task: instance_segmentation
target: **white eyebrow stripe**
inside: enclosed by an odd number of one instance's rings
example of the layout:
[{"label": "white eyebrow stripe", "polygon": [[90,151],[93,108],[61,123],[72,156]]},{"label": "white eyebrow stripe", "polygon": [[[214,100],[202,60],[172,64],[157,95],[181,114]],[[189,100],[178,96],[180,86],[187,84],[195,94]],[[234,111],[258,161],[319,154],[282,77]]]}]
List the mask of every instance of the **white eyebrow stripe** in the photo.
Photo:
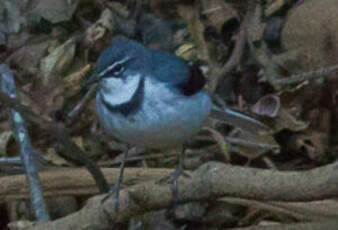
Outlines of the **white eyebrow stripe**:
[{"label": "white eyebrow stripe", "polygon": [[113,69],[116,65],[125,63],[126,62],[130,59],[129,57],[125,57],[125,58],[119,61],[115,62],[111,65],[109,66],[104,70],[99,73],[99,77],[100,77],[104,76],[107,72]]}]

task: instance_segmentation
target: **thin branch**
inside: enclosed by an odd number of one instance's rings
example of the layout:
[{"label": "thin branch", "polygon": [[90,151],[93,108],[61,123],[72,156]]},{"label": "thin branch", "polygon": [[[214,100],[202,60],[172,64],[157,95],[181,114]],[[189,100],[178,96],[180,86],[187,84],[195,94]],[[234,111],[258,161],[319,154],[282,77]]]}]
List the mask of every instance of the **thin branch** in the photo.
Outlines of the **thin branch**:
[{"label": "thin branch", "polygon": [[284,224],[279,225],[273,224],[275,225],[257,226],[253,226],[242,228],[232,228],[228,230],[323,230],[321,229],[329,230],[333,230],[337,229],[338,224],[338,220],[331,220],[331,221],[311,222],[304,223]]},{"label": "thin branch", "polygon": [[272,83],[277,84],[285,84],[283,85],[298,83],[305,81],[317,79],[322,78],[329,76],[330,76],[330,74],[338,71],[338,65],[334,65],[336,66],[326,67],[328,68],[322,68],[316,71],[292,75],[289,77],[281,79],[277,79]]},{"label": "thin branch", "polygon": [[94,162],[90,160],[87,153],[83,151],[72,141],[68,131],[63,124],[54,122],[36,114],[28,107],[23,105],[17,100],[8,96],[4,93],[0,93],[0,101],[11,108],[17,111],[27,120],[37,125],[41,128],[45,130],[53,136],[57,140],[63,144],[66,149],[66,153],[68,157],[77,162],[78,162],[86,167],[92,175],[96,182],[101,192],[105,192],[109,191],[109,187],[100,169],[96,166]]},{"label": "thin branch", "polygon": [[236,39],[235,46],[231,55],[228,61],[222,69],[221,74],[223,76],[224,76],[228,74],[236,68],[240,63],[241,59],[243,55],[245,45],[246,41],[246,29],[245,29],[247,25],[248,15],[246,15],[243,21],[240,26],[239,31],[239,32]]},{"label": "thin branch", "polygon": [[20,165],[18,166],[22,165],[20,157],[1,157],[0,160],[0,167],[3,163],[3,165],[15,165],[17,166]]},{"label": "thin branch", "polygon": [[[13,109],[11,109],[11,117],[13,125],[15,136],[20,148],[20,158],[25,170],[25,172],[29,185],[30,194],[32,205],[37,221],[46,221],[50,220],[50,219],[43,196],[38,173],[34,156],[34,150],[31,144],[30,138],[23,118],[20,113]],[[2,77],[1,82],[1,90],[11,98],[16,98],[16,94],[15,85],[13,74],[10,70],[6,65],[0,65],[0,73]]]},{"label": "thin branch", "polygon": [[[39,173],[40,178],[45,197],[62,196],[83,196],[87,197],[97,195],[99,191],[93,179],[85,168],[63,167],[49,167]],[[29,187],[23,174],[18,175],[4,176],[0,177],[0,200],[8,200],[28,198],[29,194]],[[172,172],[172,169],[154,168],[144,169],[146,168],[126,168],[122,185],[124,187],[159,179],[166,176]],[[119,168],[100,168],[109,184],[113,184],[117,180]]]},{"label": "thin branch", "polygon": [[271,149],[275,149],[280,148],[278,147],[280,146],[267,143],[247,140],[246,139],[230,137],[225,137],[225,140],[230,143],[242,146],[254,148]]},{"label": "thin branch", "polygon": [[96,91],[96,87],[94,86],[90,88],[90,89],[77,105],[74,108],[68,115],[67,117],[68,117],[67,123],[70,124],[74,121],[74,120],[80,113],[85,107],[85,105],[87,105],[89,100],[93,97]]}]

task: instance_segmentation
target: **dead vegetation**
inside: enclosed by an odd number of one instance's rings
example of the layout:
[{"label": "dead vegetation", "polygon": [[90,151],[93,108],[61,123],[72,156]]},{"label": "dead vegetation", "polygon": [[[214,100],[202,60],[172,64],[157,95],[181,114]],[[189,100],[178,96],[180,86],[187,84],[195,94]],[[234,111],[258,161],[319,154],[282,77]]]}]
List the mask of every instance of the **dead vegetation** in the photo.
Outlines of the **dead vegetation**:
[{"label": "dead vegetation", "polygon": [[[14,70],[17,100],[0,93],[0,153],[2,158],[18,156],[19,150],[8,114],[9,107],[21,113],[25,120],[32,144],[39,156],[40,178],[49,211],[53,220],[42,224],[33,224],[34,216],[29,204],[29,190],[20,164],[12,165],[0,162],[0,228],[4,229],[10,221],[9,229],[109,229],[114,225],[115,229],[324,229],[337,229],[337,166],[336,161],[338,150],[338,80],[337,75],[338,63],[337,0],[297,0],[239,1],[211,0],[170,1],[164,0],[135,1],[27,0],[0,0],[0,62]],[[116,180],[118,164],[125,146],[105,134],[98,123],[94,110],[93,89],[88,91],[83,88],[99,55],[119,35],[140,41],[150,48],[168,51],[198,64],[208,79],[207,89],[213,94],[215,103],[221,106],[226,105],[260,119],[271,129],[267,132],[254,133],[224,124],[218,119],[210,119],[188,147],[185,167],[192,177],[179,180],[179,207],[172,212],[165,211],[172,205],[171,182],[161,180],[177,165],[176,150],[145,152],[137,149],[129,154],[120,200],[121,208],[119,214],[113,211],[111,198],[101,202],[102,196],[97,194],[105,189],[105,181],[100,177],[101,171],[109,184]],[[90,172],[79,166],[86,166]]]}]

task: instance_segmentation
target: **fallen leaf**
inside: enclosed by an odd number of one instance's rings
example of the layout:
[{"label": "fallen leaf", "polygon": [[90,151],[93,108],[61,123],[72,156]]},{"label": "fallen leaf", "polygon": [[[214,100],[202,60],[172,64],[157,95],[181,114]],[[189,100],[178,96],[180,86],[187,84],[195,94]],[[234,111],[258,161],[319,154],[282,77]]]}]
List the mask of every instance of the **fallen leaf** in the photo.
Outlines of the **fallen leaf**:
[{"label": "fallen leaf", "polygon": [[214,27],[217,33],[221,35],[224,24],[230,20],[238,17],[237,13],[232,6],[224,1],[220,0],[211,0],[207,1],[202,2],[202,10],[201,14],[208,19],[209,22],[208,25]]},{"label": "fallen leaf", "polygon": [[71,166],[71,164],[66,160],[56,153],[56,150],[53,148],[48,148],[45,155],[44,154],[44,159],[49,163],[56,166]]},{"label": "fallen leaf", "polygon": [[79,1],[77,0],[41,0],[32,11],[31,14],[35,17],[41,17],[48,21],[52,22],[53,23],[57,23],[65,21],[69,21],[72,17],[78,5]]},{"label": "fallen leaf", "polygon": [[312,131],[312,132],[298,135],[296,141],[295,140],[296,147],[297,149],[307,155],[310,159],[319,161],[325,159],[325,155],[328,148],[328,137],[327,133],[322,133],[314,131]]},{"label": "fallen leaf", "polygon": [[43,80],[46,84],[49,81],[51,81],[50,77],[54,74],[62,74],[66,71],[67,71],[74,58],[75,52],[76,43],[75,43],[74,39],[69,39],[64,43],[57,47],[46,57],[41,60],[40,68],[42,73],[43,79]]},{"label": "fallen leaf", "polygon": [[67,98],[68,98],[76,94],[80,90],[82,89],[83,85],[83,84],[86,80],[84,78],[91,70],[92,69],[92,65],[88,64],[79,70],[67,76],[63,79],[64,85],[63,92],[63,96]]},{"label": "fallen leaf", "polygon": [[275,132],[278,132],[284,129],[288,129],[294,131],[302,131],[309,127],[309,122],[306,122],[295,119],[295,117],[290,114],[285,108],[281,107],[281,108],[277,116],[273,121],[274,125],[274,128]]},{"label": "fallen leaf", "polygon": [[267,95],[263,97],[252,107],[252,111],[257,114],[260,115],[265,115],[271,117],[276,117],[280,109],[280,100],[278,96],[272,95]]},{"label": "fallen leaf", "polygon": [[47,36],[40,36],[38,37],[34,37],[39,41],[37,42],[32,41],[27,44],[26,44],[19,49],[14,52],[8,59],[8,62],[16,66],[21,70],[26,73],[29,73],[34,75],[38,73],[38,69],[40,64],[41,59],[43,58],[49,48],[56,45],[57,41],[49,39]]},{"label": "fallen leaf", "polygon": [[1,133],[0,134],[0,156],[5,156],[6,154],[7,149],[7,145],[9,141],[13,137],[13,132],[11,131],[5,131]]},{"label": "fallen leaf", "polygon": [[20,9],[20,2],[8,0],[0,0],[0,11],[0,32],[2,32],[6,34],[18,33],[21,29],[27,22],[26,23],[26,18],[22,16],[22,13]]},{"label": "fallen leaf", "polygon": [[251,160],[252,160],[264,154],[271,153],[276,154],[280,153],[280,147],[271,133],[263,132],[265,133],[254,134],[246,132],[240,132],[234,137],[226,137],[226,141],[231,144],[231,151],[235,150],[233,146],[237,146],[236,152],[241,155]]},{"label": "fallen leaf", "polygon": [[175,52],[176,55],[179,56],[188,61],[193,61],[196,57],[197,56],[196,53],[197,53],[195,45],[192,43],[185,43],[181,45]]}]

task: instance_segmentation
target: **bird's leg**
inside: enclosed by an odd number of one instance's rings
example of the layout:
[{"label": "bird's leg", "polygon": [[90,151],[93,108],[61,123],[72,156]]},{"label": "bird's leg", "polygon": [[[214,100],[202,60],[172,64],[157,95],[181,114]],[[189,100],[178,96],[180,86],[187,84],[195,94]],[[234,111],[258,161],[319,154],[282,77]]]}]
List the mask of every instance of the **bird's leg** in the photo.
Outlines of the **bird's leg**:
[{"label": "bird's leg", "polygon": [[178,179],[181,175],[185,177],[191,177],[186,173],[184,171],[184,160],[185,156],[186,144],[184,143],[182,147],[182,150],[178,154],[179,163],[178,168],[176,168],[174,172],[170,174],[170,176],[173,181],[173,185],[172,189],[173,195],[173,201],[170,208],[168,209],[166,214],[169,219],[175,218],[175,212],[178,202]]},{"label": "bird's leg", "polygon": [[129,146],[126,151],[124,151],[123,157],[120,166],[119,175],[117,180],[116,181],[112,190],[113,190],[114,194],[114,198],[113,203],[115,211],[115,213],[118,213],[119,203],[119,197],[120,187],[123,180],[123,174],[125,166],[125,163],[128,156],[129,148]]},{"label": "bird's leg", "polygon": [[182,174],[182,176],[189,177],[189,175],[188,174],[184,172],[184,160],[185,156],[186,144],[184,143],[182,147],[182,149],[178,156],[179,160],[179,164],[178,168],[176,168],[172,175],[173,179],[173,200],[174,206],[176,206],[178,199],[178,186],[177,181],[178,183],[178,179]]},{"label": "bird's leg", "polygon": [[129,149],[130,149],[128,146],[127,150],[124,151],[122,160],[121,161],[118,178],[117,179],[114,185],[107,195],[103,198],[101,202],[103,202],[112,195],[113,195],[113,202],[115,213],[118,213],[119,205],[119,195],[121,184],[123,180],[123,174],[125,166],[126,158],[127,160]]},{"label": "bird's leg", "polygon": [[181,151],[179,155],[179,171],[183,172],[184,170],[184,161],[186,148],[186,144],[183,144],[182,147]]}]

